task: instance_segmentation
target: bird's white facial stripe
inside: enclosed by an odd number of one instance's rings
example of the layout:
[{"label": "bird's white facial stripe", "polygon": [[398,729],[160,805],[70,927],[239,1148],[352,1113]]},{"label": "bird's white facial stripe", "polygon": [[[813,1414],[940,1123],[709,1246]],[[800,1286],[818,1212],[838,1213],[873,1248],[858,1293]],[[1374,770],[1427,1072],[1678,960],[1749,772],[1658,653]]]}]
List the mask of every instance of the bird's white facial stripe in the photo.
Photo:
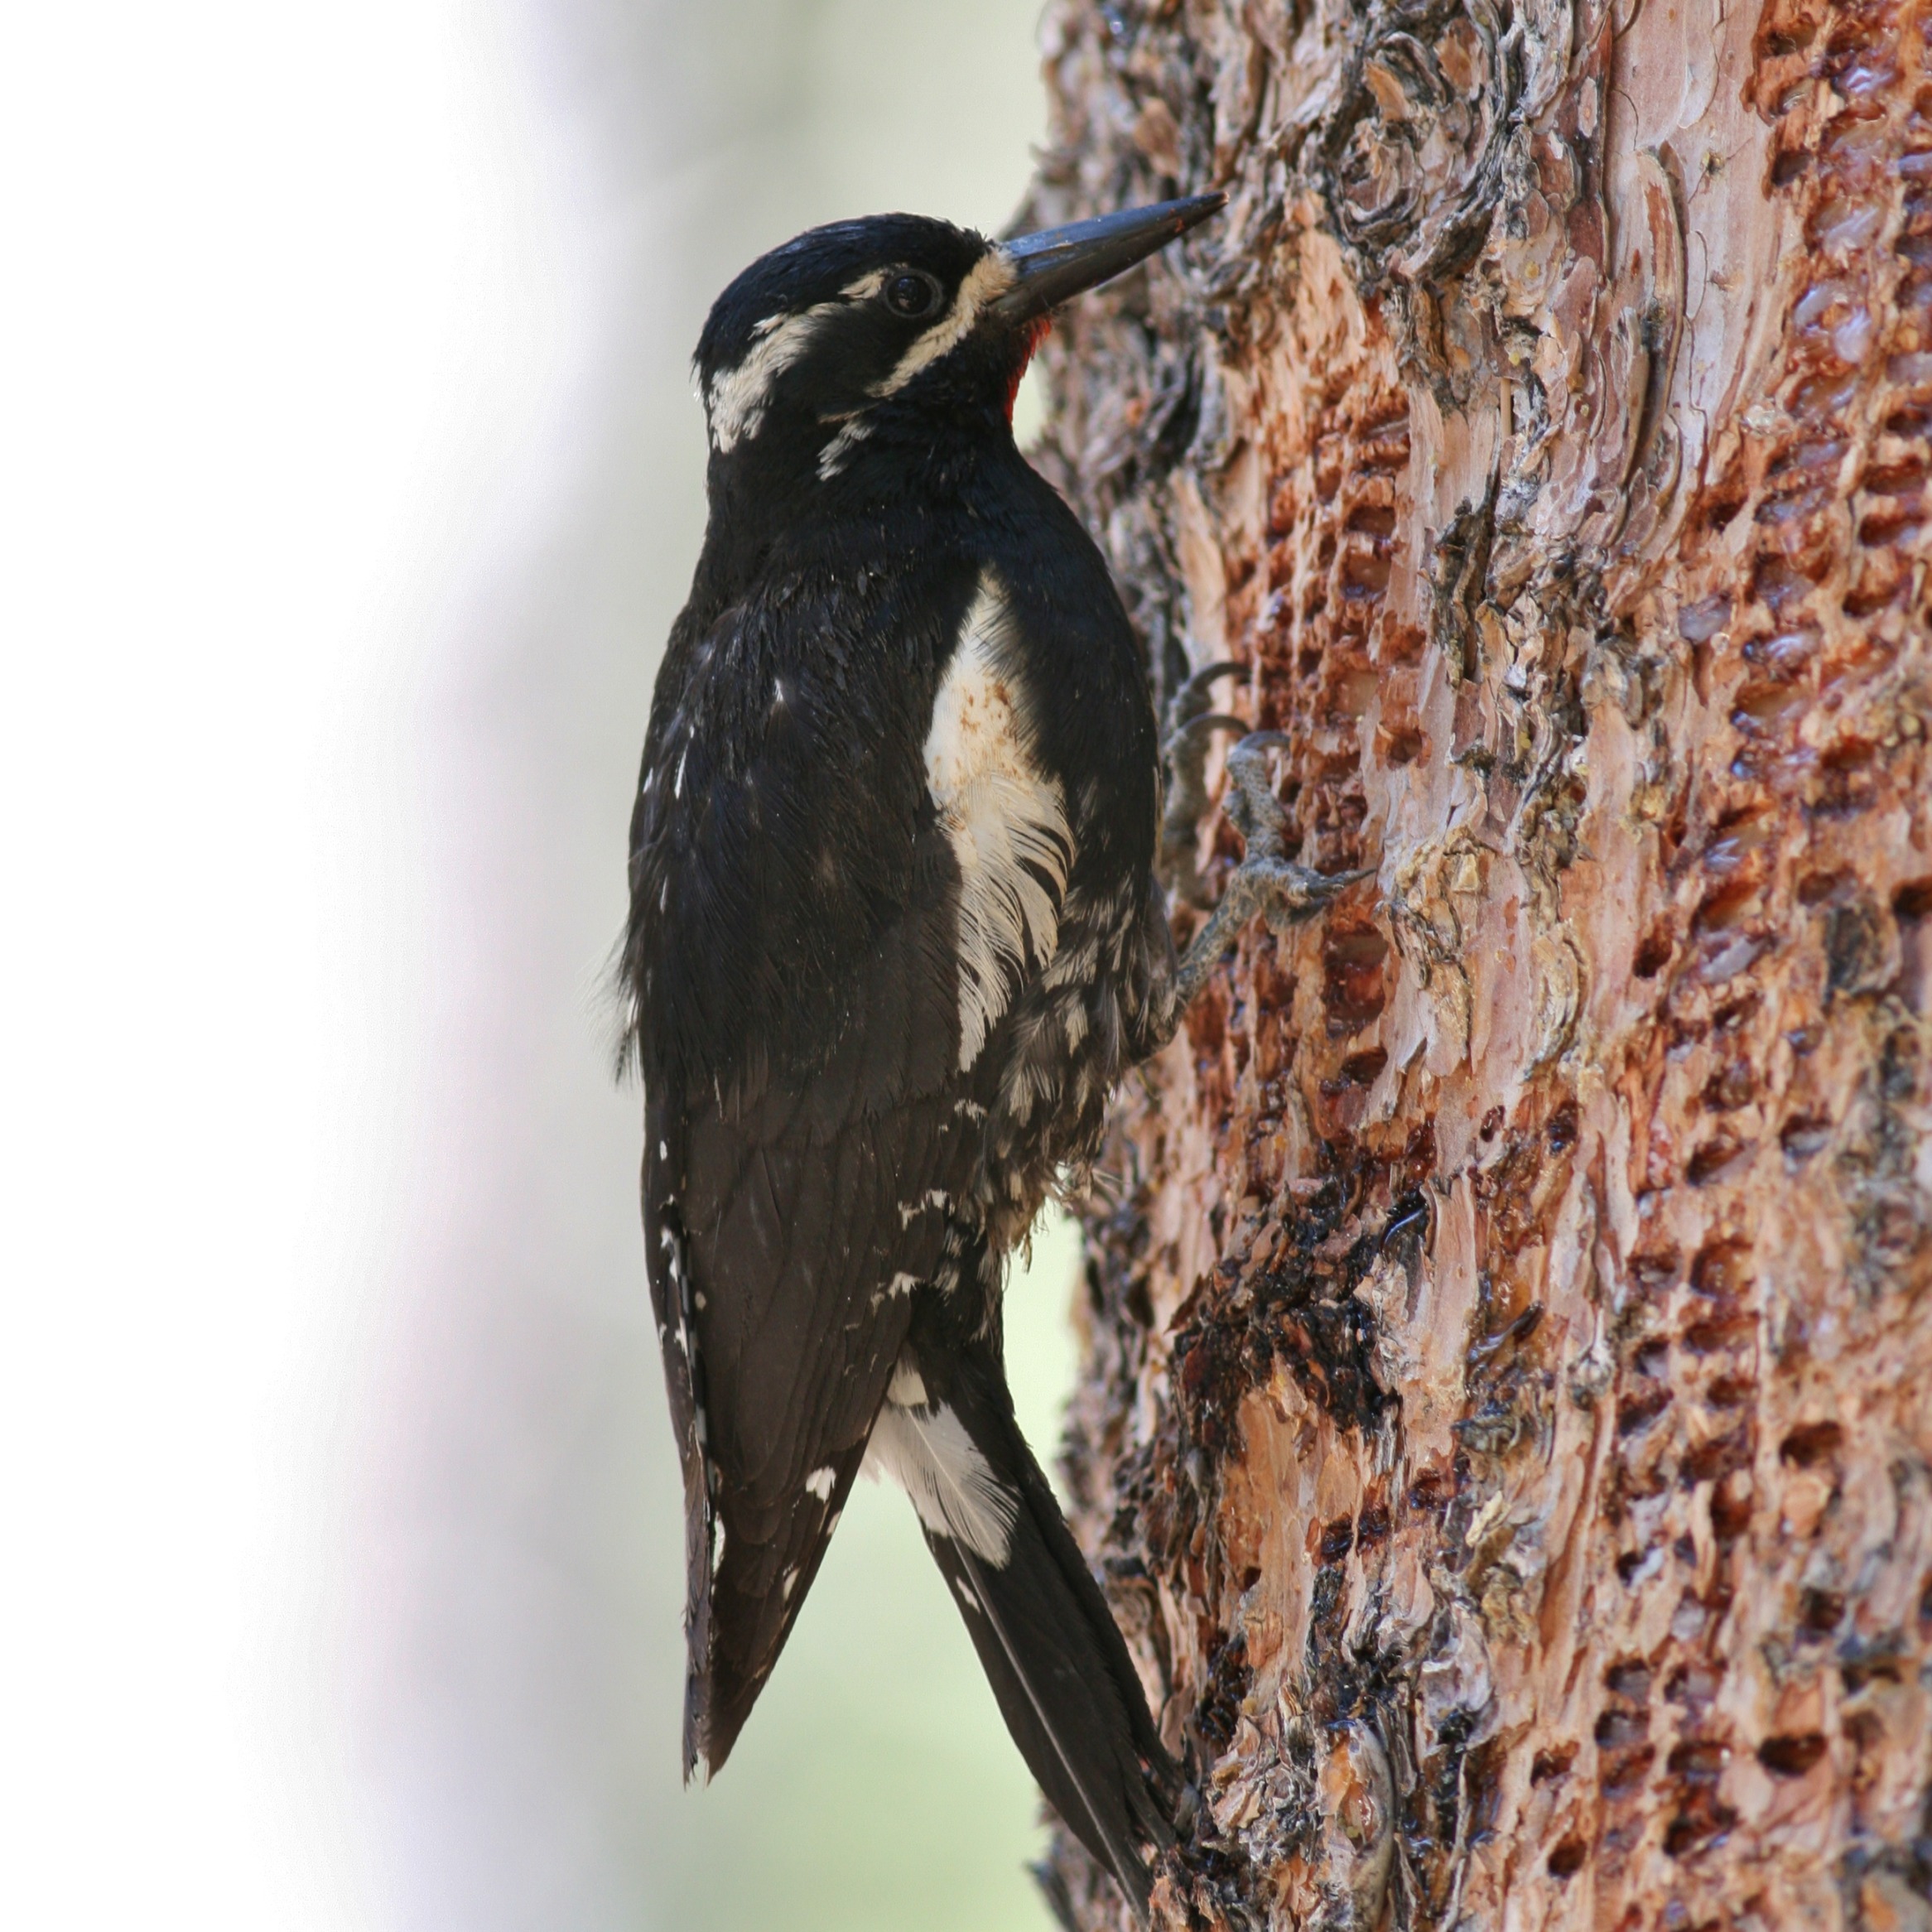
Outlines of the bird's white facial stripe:
[{"label": "bird's white facial stripe", "polygon": [[808,351],[823,318],[844,306],[841,301],[817,304],[800,313],[768,318],[755,326],[754,344],[735,368],[719,371],[710,384],[706,400],[711,439],[718,451],[729,452],[741,439],[757,434],[779,375]]},{"label": "bird's white facial stripe", "polygon": [[964,278],[947,314],[922,334],[907,350],[892,372],[874,387],[874,393],[882,398],[894,394],[971,335],[987,305],[1012,287],[1016,275],[1012,263],[1003,250],[995,248],[980,260]]},{"label": "bird's white facial stripe", "polygon": [[[916,340],[888,375],[871,386],[871,395],[879,399],[889,398],[965,340],[976,325],[987,304],[1013,286],[1015,271],[1004,251],[996,249],[977,263],[962,282],[948,311]],[[829,480],[841,471],[858,444],[873,432],[866,415],[861,412],[845,420],[818,458],[820,479]],[[844,292],[855,299],[875,296],[886,277],[882,270],[850,284]]]},{"label": "bird's white facial stripe", "polygon": [[862,414],[855,416],[845,422],[819,456],[818,472],[821,480],[829,480],[841,470],[853,450],[872,432],[872,426]]},{"label": "bird's white facial stripe", "polygon": [[938,694],[924,749],[927,786],[954,850],[961,876],[958,927],[960,1067],[971,1068],[1029,962],[1037,968],[1051,961],[1057,944],[1059,911],[1074,853],[1062,788],[1035,764],[1017,706],[1010,614],[995,576],[988,570],[970,609]]},{"label": "bird's white facial stripe", "polygon": [[989,1563],[1003,1567],[1009,1559],[1019,1500],[1011,1490],[1001,1483],[952,1410],[943,1404],[932,1409],[901,1407],[889,1402],[880,1413],[866,1451],[866,1473],[889,1477],[905,1491],[927,1531],[951,1538]]},{"label": "bird's white facial stripe", "polygon": [[[810,349],[822,319],[849,305],[876,298],[893,270],[878,268],[844,286],[838,297],[794,314],[766,318],[755,325],[753,344],[737,364],[715,375],[705,396],[712,443],[721,454],[759,432],[778,378]],[[919,335],[887,375],[871,386],[870,394],[881,400],[894,394],[970,335],[987,305],[1013,286],[1016,271],[1003,250],[994,248],[963,279],[947,313]],[[870,428],[862,412],[846,418],[820,455],[818,468],[822,480],[836,475]]]}]

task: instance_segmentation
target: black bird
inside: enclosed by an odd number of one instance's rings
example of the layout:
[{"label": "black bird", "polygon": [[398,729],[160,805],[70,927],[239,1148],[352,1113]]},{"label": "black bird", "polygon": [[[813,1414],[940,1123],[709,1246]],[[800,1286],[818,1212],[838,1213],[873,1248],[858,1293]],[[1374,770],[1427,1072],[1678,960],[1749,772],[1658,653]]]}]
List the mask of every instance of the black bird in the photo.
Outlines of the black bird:
[{"label": "black bird", "polygon": [[1209,194],[1000,243],[938,221],[897,214],[815,229],[754,263],[717,300],[695,357],[710,435],[708,529],[658,677],[632,827],[623,978],[645,1096],[643,1205],[650,1279],[687,1490],[687,1778],[721,1766],[778,1658],[863,1462],[906,1487],[1024,1757],[1059,1814],[1144,1911],[1148,1849],[1168,1846],[1180,1785],[1124,1641],[1015,1421],[1002,1361],[1002,1266],[1053,1192],[1095,1156],[1115,1082],[1172,1035],[1188,1000],[1247,916],[1306,917],[1341,885],[1281,860],[1279,811],[1253,754],[1233,759],[1250,856],[1185,961],[1177,960],[1154,866],[1159,826],[1159,741],[1139,651],[1101,554],[1062,499],[1019,455],[1010,430],[1014,392],[1054,305],[1141,260],[1222,205]]}]

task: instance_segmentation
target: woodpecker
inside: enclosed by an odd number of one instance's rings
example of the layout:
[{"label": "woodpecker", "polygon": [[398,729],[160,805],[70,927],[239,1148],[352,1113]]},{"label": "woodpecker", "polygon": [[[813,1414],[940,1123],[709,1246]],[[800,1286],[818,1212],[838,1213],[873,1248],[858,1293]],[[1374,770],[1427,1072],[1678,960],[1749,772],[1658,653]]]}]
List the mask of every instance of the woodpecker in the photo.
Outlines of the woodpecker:
[{"label": "woodpecker", "polygon": [[778,1657],[862,1466],[906,1489],[1020,1751],[1053,1806],[1145,1916],[1150,1857],[1171,1844],[1183,1775],[1164,1747],[1125,1644],[1015,1419],[1002,1358],[1002,1270],[1052,1194],[1094,1159],[1115,1083],[1173,1035],[1188,1002],[1246,918],[1305,918],[1357,874],[1320,876],[1282,856],[1279,813],[1253,744],[1231,758],[1231,812],[1248,837],[1248,855],[1185,957],[1178,956],[1154,868],[1161,822],[1160,743],[1141,653],[1101,554],[1067,505],[1017,450],[1010,417],[1020,379],[1057,305],[1140,261],[1223,205],[1213,193],[996,242],[938,220],[895,214],[814,229],[754,263],[717,299],[694,359],[709,431],[708,523],[692,585],[658,674],[632,825],[622,982],[645,1101],[643,1201],[649,1279],[686,1488],[688,1672],[682,1747],[687,1780],[721,1766]]}]

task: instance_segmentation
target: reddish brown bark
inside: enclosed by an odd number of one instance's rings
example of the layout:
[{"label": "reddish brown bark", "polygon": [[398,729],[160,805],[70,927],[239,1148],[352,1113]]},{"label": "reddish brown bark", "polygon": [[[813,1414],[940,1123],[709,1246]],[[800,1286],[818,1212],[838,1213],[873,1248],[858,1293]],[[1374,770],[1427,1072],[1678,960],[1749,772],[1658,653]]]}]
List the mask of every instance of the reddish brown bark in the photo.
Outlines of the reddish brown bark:
[{"label": "reddish brown bark", "polygon": [[[1221,222],[1067,325],[1048,364],[1058,405],[1046,459],[1110,551],[1165,694],[1212,661],[1241,663],[1215,703],[1287,735],[1279,784],[1306,863],[1380,872],[1288,947],[1256,928],[1118,1122],[1115,1195],[1091,1208],[1088,1348],[1067,1462],[1081,1534],[1106,1574],[1169,1737],[1204,1767],[1199,1827],[1156,1891],[1164,1924],[1638,1928],[1932,1925],[1932,804],[1926,569],[1932,353],[1932,9],[1906,0],[1676,0],[1095,6],[1073,0],[1045,28],[1056,123],[1033,212],[1052,219],[1217,183],[1232,197]],[[1119,1906],[1065,1844],[1057,1862],[1079,1924],[1117,1923]],[[1199,851],[1208,889],[1239,843],[1215,817]]]}]

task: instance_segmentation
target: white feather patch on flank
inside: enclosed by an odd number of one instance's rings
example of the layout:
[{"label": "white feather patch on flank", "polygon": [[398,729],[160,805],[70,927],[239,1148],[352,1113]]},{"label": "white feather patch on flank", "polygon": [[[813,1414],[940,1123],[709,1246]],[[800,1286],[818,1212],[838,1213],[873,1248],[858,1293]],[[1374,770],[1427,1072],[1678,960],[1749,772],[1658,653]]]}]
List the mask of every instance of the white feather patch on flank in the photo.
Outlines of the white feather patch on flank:
[{"label": "white feather patch on flank", "polygon": [[1012,287],[1016,272],[1005,251],[996,248],[980,259],[963,279],[949,311],[915,340],[888,376],[873,387],[873,393],[883,398],[897,393],[927,367],[958,345],[975,329],[986,305]]},{"label": "white feather patch on flank", "polygon": [[836,1470],[832,1465],[825,1465],[815,1470],[805,1479],[804,1487],[822,1503],[829,1501],[836,1481]]},{"label": "white feather patch on flank", "polygon": [[911,1221],[920,1214],[930,1209],[947,1210],[951,1205],[950,1197],[943,1189],[932,1188],[927,1191],[923,1197],[913,1202],[899,1203],[899,1210],[903,1226],[909,1226]]},{"label": "white feather patch on flank", "polygon": [[905,1491],[927,1530],[951,1538],[989,1563],[1002,1568],[1008,1562],[1019,1499],[1001,1483],[951,1408],[903,1408],[889,1402],[881,1410],[867,1448],[865,1469],[869,1475],[889,1477]]},{"label": "white feather patch on flank", "polygon": [[995,576],[985,571],[938,692],[923,752],[928,786],[962,874],[958,937],[960,1068],[970,1070],[1029,963],[1041,967],[1051,960],[1057,945],[1060,905],[1074,853],[1062,788],[1033,759],[1018,701],[1011,612]]}]

